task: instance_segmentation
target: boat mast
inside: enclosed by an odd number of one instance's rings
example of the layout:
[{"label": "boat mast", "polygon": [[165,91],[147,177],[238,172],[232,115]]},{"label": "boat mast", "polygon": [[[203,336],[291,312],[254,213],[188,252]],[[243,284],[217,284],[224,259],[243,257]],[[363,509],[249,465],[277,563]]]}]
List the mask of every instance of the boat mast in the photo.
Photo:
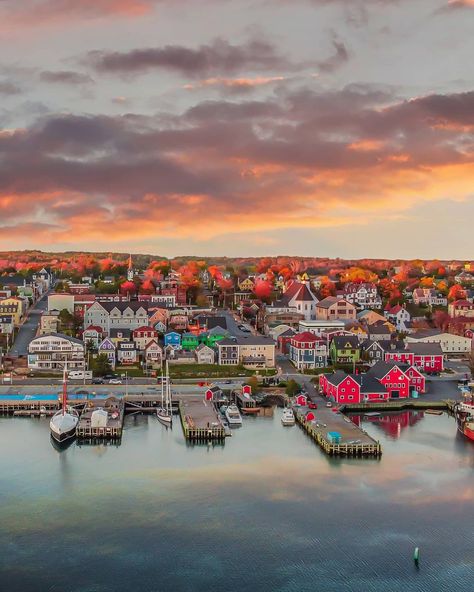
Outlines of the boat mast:
[{"label": "boat mast", "polygon": [[62,402],[62,414],[65,415],[67,402],[67,373],[66,368],[64,368],[63,373],[63,381]]},{"label": "boat mast", "polygon": [[166,364],[167,382],[166,386],[167,390],[166,395],[166,408],[169,412],[171,407],[170,400],[170,387],[169,368],[168,361],[167,359]]}]

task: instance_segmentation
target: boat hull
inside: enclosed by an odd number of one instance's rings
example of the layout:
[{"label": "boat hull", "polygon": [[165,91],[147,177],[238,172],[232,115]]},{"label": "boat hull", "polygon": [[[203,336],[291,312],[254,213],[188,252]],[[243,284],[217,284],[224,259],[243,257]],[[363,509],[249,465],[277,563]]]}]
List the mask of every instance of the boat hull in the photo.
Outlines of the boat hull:
[{"label": "boat hull", "polygon": [[79,417],[70,413],[65,413],[59,412],[54,415],[50,422],[50,430],[51,436],[57,443],[61,444],[68,441],[76,436],[76,431]]},{"label": "boat hull", "polygon": [[157,417],[160,422],[168,427],[172,426],[172,414],[165,410],[159,410],[161,409],[157,410]]}]

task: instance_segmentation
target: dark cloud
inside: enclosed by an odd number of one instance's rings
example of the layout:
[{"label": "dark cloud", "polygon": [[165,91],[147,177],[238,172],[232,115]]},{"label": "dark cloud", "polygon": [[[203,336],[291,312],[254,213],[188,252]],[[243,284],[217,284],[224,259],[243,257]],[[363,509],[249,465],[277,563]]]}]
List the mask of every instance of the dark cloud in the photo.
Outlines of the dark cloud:
[{"label": "dark cloud", "polygon": [[318,67],[321,72],[328,73],[334,72],[336,70],[341,67],[349,61],[349,53],[345,45],[340,41],[336,38],[333,38],[332,42],[335,52],[329,57],[322,61],[318,62]]},{"label": "dark cloud", "polygon": [[252,40],[240,45],[233,45],[223,39],[218,39],[211,43],[194,49],[176,45],[170,45],[162,47],[137,49],[127,52],[91,51],[85,60],[99,72],[123,75],[134,75],[156,70],[167,70],[192,78],[201,78],[224,75],[232,75],[240,72],[279,71],[297,67],[277,52],[274,46],[265,41],[257,40]]},{"label": "dark cloud", "polygon": [[361,202],[375,206],[386,196],[398,190],[401,197],[429,190],[432,178],[447,167],[474,165],[474,92],[445,95],[432,95],[401,101],[386,89],[361,85],[354,85],[332,92],[305,90],[280,92],[263,101],[207,101],[185,111],[181,116],[161,114],[153,117],[128,115],[123,117],[66,115],[45,117],[29,128],[0,135],[0,198],[0,214],[4,223],[43,214],[60,228],[106,235],[127,232],[133,227],[138,232],[154,232],[158,222],[169,231],[202,223],[210,230],[232,224],[285,224],[289,218],[300,222],[333,205],[354,207]]},{"label": "dark cloud", "polygon": [[7,81],[0,81],[0,95],[15,95],[21,93],[21,89],[15,84],[11,82]]},{"label": "dark cloud", "polygon": [[89,84],[95,81],[89,76],[89,75],[73,71],[42,71],[40,74],[40,80],[47,83],[75,85]]}]

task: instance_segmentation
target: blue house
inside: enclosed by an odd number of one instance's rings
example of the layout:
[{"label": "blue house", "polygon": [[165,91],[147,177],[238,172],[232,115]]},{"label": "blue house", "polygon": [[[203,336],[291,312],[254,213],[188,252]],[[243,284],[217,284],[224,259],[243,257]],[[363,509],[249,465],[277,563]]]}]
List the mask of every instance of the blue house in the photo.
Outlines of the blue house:
[{"label": "blue house", "polygon": [[180,349],[181,345],[181,336],[179,333],[175,332],[172,331],[165,334],[164,339],[164,343],[165,347],[170,346],[174,348],[175,349]]}]

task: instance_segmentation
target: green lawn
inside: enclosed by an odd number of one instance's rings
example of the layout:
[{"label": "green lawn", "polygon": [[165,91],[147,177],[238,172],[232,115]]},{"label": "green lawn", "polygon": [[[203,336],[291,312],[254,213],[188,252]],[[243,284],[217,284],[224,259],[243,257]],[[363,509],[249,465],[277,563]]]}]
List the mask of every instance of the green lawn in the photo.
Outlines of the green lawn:
[{"label": "green lawn", "polygon": [[[247,369],[240,365],[236,365],[222,366],[210,364],[170,364],[169,367],[170,374],[172,378],[212,378],[227,377],[252,376],[256,374],[256,371]],[[258,370],[259,376],[268,376],[276,373],[276,369],[270,369],[266,370]]]}]

